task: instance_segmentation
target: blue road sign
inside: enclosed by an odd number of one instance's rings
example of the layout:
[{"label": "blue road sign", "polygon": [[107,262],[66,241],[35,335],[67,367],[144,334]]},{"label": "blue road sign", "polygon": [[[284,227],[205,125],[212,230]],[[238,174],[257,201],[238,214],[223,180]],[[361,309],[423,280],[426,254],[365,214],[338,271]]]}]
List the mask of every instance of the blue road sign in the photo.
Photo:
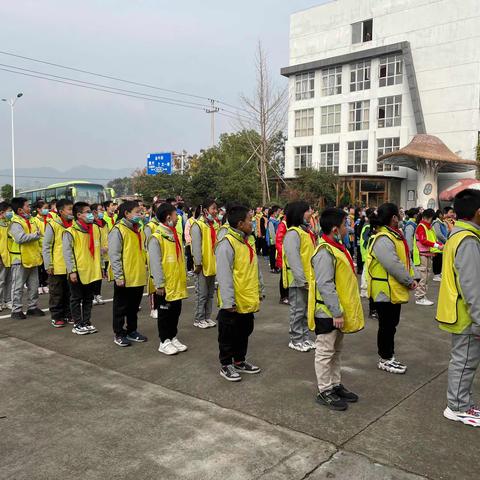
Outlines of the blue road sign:
[{"label": "blue road sign", "polygon": [[167,174],[171,174],[173,165],[171,152],[166,152],[162,153],[152,153],[148,155],[147,160],[147,175],[155,175],[161,173]]}]

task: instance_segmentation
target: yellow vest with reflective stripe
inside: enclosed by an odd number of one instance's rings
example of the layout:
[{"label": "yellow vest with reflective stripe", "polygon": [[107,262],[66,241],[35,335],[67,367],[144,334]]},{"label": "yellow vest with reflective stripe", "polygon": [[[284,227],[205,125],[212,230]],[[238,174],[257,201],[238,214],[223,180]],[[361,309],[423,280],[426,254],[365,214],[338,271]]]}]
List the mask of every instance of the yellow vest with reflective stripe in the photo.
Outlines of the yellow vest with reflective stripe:
[{"label": "yellow vest with reflective stripe", "polygon": [[[340,330],[344,333],[354,333],[364,328],[364,316],[359,291],[357,278],[345,253],[321,239],[312,256],[312,258],[323,248],[327,249],[334,258],[335,275],[334,275],[335,287],[344,319],[344,327]],[[308,278],[309,282],[308,301],[308,325],[311,331],[315,331],[315,313],[320,310],[327,314],[331,319],[333,316],[325,304],[317,287],[315,277],[313,266],[311,266]]]},{"label": "yellow vest with reflective stripe", "polygon": [[383,236],[387,237],[393,242],[397,255],[409,273],[413,276],[413,271],[406,253],[403,241],[399,235],[386,227],[381,227],[377,233],[372,237],[369,243],[367,257],[367,272],[368,296],[374,300],[377,298],[380,293],[384,293],[390,299],[391,303],[396,304],[408,303],[409,299],[409,289],[397,281],[393,276],[388,273],[380,262],[376,258],[373,251],[373,247],[376,241]]},{"label": "yellow vest with reflective stripe", "polygon": [[0,224],[0,258],[2,262],[5,267],[11,267],[11,260],[9,251],[10,249],[11,239],[8,234],[9,222],[3,219]]},{"label": "yellow vest with reflective stripe", "polygon": [[[40,248],[42,248],[43,242],[43,238],[45,233],[46,225],[44,222],[43,217],[39,216],[36,216],[32,218],[33,222],[42,235],[39,240]],[[48,225],[48,220],[47,223]]]},{"label": "yellow vest with reflective stripe", "polygon": [[[43,261],[39,239],[27,243],[17,244],[11,234],[9,234],[11,239],[10,250],[12,264],[15,259],[20,259],[22,266],[26,268],[31,268],[42,265]],[[26,234],[34,233],[37,229],[35,222],[30,221],[31,229],[31,233],[25,220],[25,219],[18,215],[14,215],[10,224],[16,223],[20,224]]]},{"label": "yellow vest with reflective stripe", "polygon": [[140,231],[141,240],[140,243],[136,233],[125,225],[120,221],[112,229],[118,229],[122,238],[122,250],[121,254],[122,260],[122,266],[124,277],[125,287],[136,287],[145,286],[147,283],[147,279],[146,260],[144,246],[144,233]]},{"label": "yellow vest with reflective stripe", "polygon": [[75,264],[74,270],[77,274],[82,284],[89,284],[102,279],[101,258],[100,248],[101,244],[100,231],[99,227],[93,223],[94,249],[93,257],[89,249],[90,239],[89,234],[85,232],[74,222],[74,225],[66,230],[72,235],[73,241],[73,253]]},{"label": "yellow vest with reflective stripe", "polygon": [[106,222],[109,231],[113,228],[117,220],[118,215],[116,214],[113,215],[113,217],[111,217],[105,212],[104,218],[102,219]]},{"label": "yellow vest with reflective stripe", "polygon": [[64,233],[66,229],[63,224],[59,224],[56,220],[50,220],[49,225],[52,229],[54,234],[53,241],[50,249],[51,267],[53,270],[54,275],[64,275],[67,273],[66,266],[63,254],[63,246],[62,242]]},{"label": "yellow vest with reflective stripe", "polygon": [[455,266],[455,259],[458,248],[464,239],[472,238],[480,242],[480,230],[476,229],[471,225],[462,221],[457,221],[454,227],[464,229],[450,235],[445,245],[443,253],[442,277],[438,300],[436,319],[439,324],[439,328],[448,332],[456,334],[460,334],[470,327],[472,323],[468,306],[464,299],[459,280],[458,272]]},{"label": "yellow vest with reflective stripe", "polygon": [[183,215],[177,214],[177,222],[175,227],[177,231],[178,236],[180,240],[180,242],[182,242],[183,232]]},{"label": "yellow vest with reflective stripe", "polygon": [[156,231],[152,233],[152,236],[149,241],[158,241],[162,255],[161,260],[165,283],[166,284],[159,286],[165,288],[166,294],[166,302],[188,298],[185,260],[183,246],[180,241],[180,250],[177,256],[177,249],[174,238],[172,238],[171,232],[161,225],[159,225]]},{"label": "yellow vest with reflective stripe", "polygon": [[[306,231],[299,227],[291,227],[286,231],[296,231],[300,238],[300,255],[306,279],[308,280],[311,267],[311,258],[315,249],[315,247],[310,236]],[[282,276],[284,288],[288,288],[294,281],[293,273],[288,265],[288,261],[285,252],[285,247],[282,250],[283,259],[282,266]]]},{"label": "yellow vest with reflective stripe", "polygon": [[[200,229],[202,236],[202,271],[204,275],[208,277],[216,275],[216,264],[214,252],[214,246],[212,243],[210,227],[203,219],[203,217],[199,218],[196,222]],[[218,225],[216,222],[212,222],[217,233],[218,230]]]},{"label": "yellow vest with reflective stripe", "polygon": [[[413,241],[413,260],[415,266],[419,266],[421,263],[420,255],[420,251],[417,244],[416,235],[416,230],[415,232]],[[427,240],[433,243],[437,243],[437,238],[435,232],[433,228],[428,229],[422,224],[417,225],[417,231],[421,226],[425,231]],[[432,246],[429,251],[431,253],[440,253],[443,251]]]},{"label": "yellow vest with reflective stripe", "polygon": [[[244,241],[243,237],[231,229],[229,229],[227,234],[221,241],[228,241],[232,247],[234,254],[232,275],[236,310],[239,313],[253,313],[258,311],[260,307],[260,288],[258,276],[258,259],[254,250],[252,261],[250,258],[250,250]],[[222,308],[222,302],[220,292],[218,288],[218,296],[219,308]],[[251,248],[251,242],[247,239]]]}]

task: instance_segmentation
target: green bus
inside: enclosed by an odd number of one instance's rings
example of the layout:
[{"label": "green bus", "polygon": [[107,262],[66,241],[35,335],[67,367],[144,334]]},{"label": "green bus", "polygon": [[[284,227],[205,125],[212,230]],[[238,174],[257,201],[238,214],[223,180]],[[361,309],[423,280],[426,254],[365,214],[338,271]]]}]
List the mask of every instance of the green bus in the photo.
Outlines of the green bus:
[{"label": "green bus", "polygon": [[28,199],[32,204],[39,199],[49,202],[55,199],[59,199],[66,198],[74,202],[81,201],[91,204],[96,203],[101,203],[114,197],[115,193],[112,188],[107,188],[102,185],[80,180],[81,181],[72,181],[54,184],[42,188],[20,192],[19,195]]}]

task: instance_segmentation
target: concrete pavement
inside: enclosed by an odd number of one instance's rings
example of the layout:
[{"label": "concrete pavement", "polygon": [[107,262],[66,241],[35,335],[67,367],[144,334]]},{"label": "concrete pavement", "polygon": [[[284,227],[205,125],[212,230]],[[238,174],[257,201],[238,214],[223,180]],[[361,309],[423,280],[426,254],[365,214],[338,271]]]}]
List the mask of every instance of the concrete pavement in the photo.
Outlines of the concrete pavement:
[{"label": "concrete pavement", "polygon": [[[264,270],[268,296],[257,318],[249,349],[250,358],[264,369],[262,373],[232,385],[218,376],[216,329],[200,330],[192,326],[193,297],[185,302],[178,338],[189,346],[189,352],[170,358],[157,353],[156,322],[149,318],[146,298],[140,315],[139,330],[150,337],[148,343],[123,349],[113,345],[111,330],[111,304],[94,307],[94,322],[100,333],[79,338],[67,328],[58,330],[50,327],[47,318],[16,321],[0,318],[0,352],[0,383],[0,417],[0,429],[10,433],[0,437],[0,452],[6,452],[7,468],[0,469],[0,478],[126,478],[135,470],[138,478],[381,478],[410,479],[415,474],[434,479],[472,478],[480,468],[477,448],[480,432],[443,419],[449,344],[449,336],[439,331],[433,320],[435,308],[410,305],[404,308],[397,338],[397,356],[410,367],[405,376],[395,376],[376,370],[375,321],[368,321],[365,331],[346,337],[343,371],[345,385],[360,394],[362,400],[345,412],[331,412],[315,404],[314,354],[288,350],[288,308],[278,304],[278,277]],[[88,468],[74,456],[77,446],[87,455]],[[43,477],[33,475],[40,462],[45,464]],[[134,445],[134,466],[129,465],[130,445]],[[110,297],[111,287],[104,287],[104,297]]]}]

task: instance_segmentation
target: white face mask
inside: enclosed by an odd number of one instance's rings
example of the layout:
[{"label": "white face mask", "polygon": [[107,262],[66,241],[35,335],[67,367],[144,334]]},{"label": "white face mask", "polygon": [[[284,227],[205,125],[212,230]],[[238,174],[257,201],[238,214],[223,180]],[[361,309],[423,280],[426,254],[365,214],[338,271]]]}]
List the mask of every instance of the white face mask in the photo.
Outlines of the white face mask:
[{"label": "white face mask", "polygon": [[168,220],[167,223],[167,224],[169,227],[173,227],[174,226],[174,222],[172,220]]}]

